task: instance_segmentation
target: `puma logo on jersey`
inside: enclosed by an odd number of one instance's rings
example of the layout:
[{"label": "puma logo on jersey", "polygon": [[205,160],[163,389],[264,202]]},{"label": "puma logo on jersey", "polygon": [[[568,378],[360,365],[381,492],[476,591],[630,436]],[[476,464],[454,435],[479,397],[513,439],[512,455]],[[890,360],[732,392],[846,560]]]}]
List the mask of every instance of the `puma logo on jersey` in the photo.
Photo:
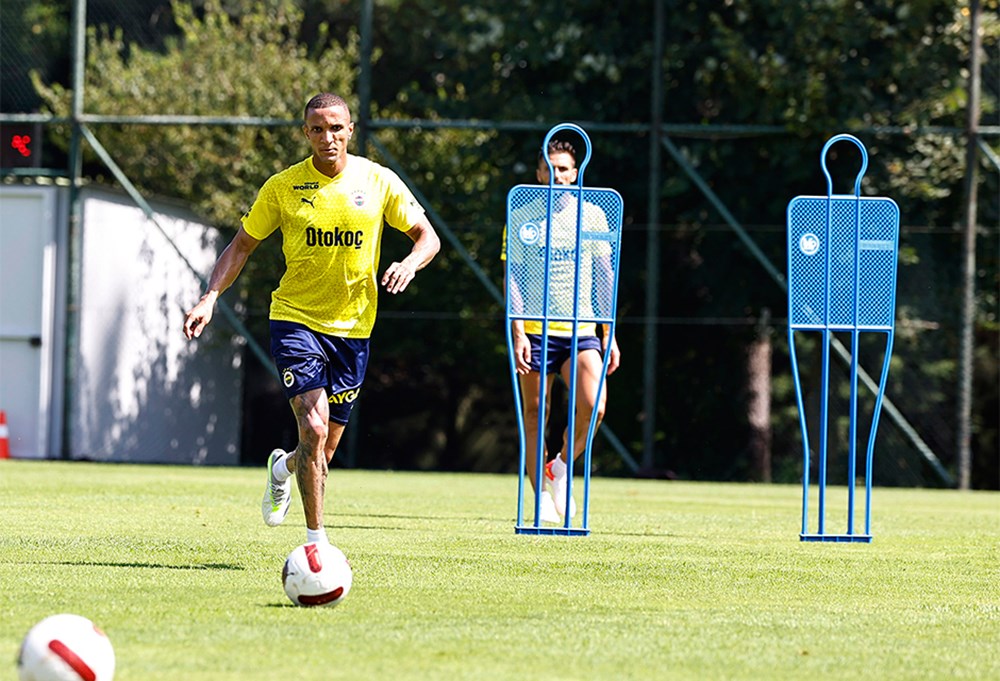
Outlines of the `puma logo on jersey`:
[{"label": "puma logo on jersey", "polygon": [[300,201],[309,205],[314,208],[315,208],[314,202],[312,199],[308,199],[304,197],[302,197]]}]

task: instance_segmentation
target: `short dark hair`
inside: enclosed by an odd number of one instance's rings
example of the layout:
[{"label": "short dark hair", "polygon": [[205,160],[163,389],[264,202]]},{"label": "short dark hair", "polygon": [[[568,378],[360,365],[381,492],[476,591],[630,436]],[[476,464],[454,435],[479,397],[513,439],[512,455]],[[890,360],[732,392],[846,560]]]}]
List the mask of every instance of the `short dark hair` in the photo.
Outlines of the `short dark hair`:
[{"label": "short dark hair", "polygon": [[323,109],[335,107],[344,107],[350,117],[350,110],[346,101],[340,96],[330,93],[321,93],[312,97],[307,103],[304,110],[304,120],[308,115],[309,111],[315,109]]},{"label": "short dark hair", "polygon": [[[550,157],[553,153],[567,153],[572,157],[575,164],[576,158],[576,152],[574,146],[567,140],[554,139],[549,141],[548,148],[548,153]],[[539,162],[544,162],[545,156],[544,150],[539,150],[538,157]]]}]

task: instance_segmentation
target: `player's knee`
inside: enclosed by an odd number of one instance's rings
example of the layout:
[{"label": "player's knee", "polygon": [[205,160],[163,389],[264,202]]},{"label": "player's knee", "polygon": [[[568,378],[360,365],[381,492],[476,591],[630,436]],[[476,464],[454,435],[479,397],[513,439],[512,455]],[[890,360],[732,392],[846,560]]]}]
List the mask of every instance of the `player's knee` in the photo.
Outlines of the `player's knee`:
[{"label": "player's knee", "polygon": [[[535,399],[525,403],[524,410],[524,419],[526,423],[533,423],[538,424],[540,416],[540,411],[539,407],[540,403],[539,399]],[[548,414],[546,413],[543,418],[547,418]]]},{"label": "player's knee", "polygon": [[600,424],[604,418],[605,412],[605,404],[603,400],[596,407],[591,404],[584,405],[583,409],[578,409],[578,418],[585,422],[589,423],[589,420],[594,417],[594,413],[596,412],[596,423]]},{"label": "player's knee", "polygon": [[325,445],[329,431],[328,425],[323,421],[316,419],[310,419],[300,424],[300,439],[312,449],[315,449],[317,445]]}]

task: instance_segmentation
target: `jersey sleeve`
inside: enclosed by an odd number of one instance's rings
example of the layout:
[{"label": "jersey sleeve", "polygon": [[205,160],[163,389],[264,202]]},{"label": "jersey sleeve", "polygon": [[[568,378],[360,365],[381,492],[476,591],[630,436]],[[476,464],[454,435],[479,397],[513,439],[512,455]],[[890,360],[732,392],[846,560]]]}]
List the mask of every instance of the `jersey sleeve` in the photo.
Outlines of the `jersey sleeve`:
[{"label": "jersey sleeve", "polygon": [[242,224],[245,231],[252,237],[258,240],[262,240],[266,238],[281,226],[281,216],[279,203],[275,195],[272,181],[268,180],[261,188],[252,206],[242,218]]},{"label": "jersey sleeve", "polygon": [[[501,260],[509,259],[515,263],[522,263],[525,258],[525,245],[520,237],[525,228],[526,222],[534,226],[534,234],[538,234],[537,224],[539,220],[535,215],[536,211],[530,205],[516,209],[509,214],[503,232],[501,254]],[[508,253],[508,239],[510,248]]]},{"label": "jersey sleeve", "polygon": [[418,202],[404,182],[391,170],[383,168],[382,172],[388,185],[384,214],[385,219],[388,224],[399,231],[408,232],[420,219],[424,213],[424,209]]}]

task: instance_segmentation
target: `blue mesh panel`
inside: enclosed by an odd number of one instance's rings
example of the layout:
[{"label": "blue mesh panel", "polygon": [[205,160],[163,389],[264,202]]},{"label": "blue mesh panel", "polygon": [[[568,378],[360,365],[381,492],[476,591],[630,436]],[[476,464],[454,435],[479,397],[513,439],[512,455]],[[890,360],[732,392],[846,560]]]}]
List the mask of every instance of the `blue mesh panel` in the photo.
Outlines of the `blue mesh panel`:
[{"label": "blue mesh panel", "polygon": [[[610,324],[616,312],[616,285],[620,251],[623,204],[619,193],[609,189],[520,185],[513,188],[508,195],[506,255],[508,263],[510,293],[508,302],[511,318],[540,319],[545,317],[545,285],[547,264],[549,287],[547,318],[551,321],[591,321]],[[577,285],[579,293],[575,309],[573,291]]]},{"label": "blue mesh panel", "polygon": [[[885,330],[894,326],[895,282],[897,262],[899,219],[898,207],[891,199],[845,196],[829,197],[796,197],[788,207],[789,322],[794,329],[820,328]],[[857,287],[857,314],[855,318],[855,287]],[[831,219],[827,233],[827,210]],[[829,310],[827,314],[827,295],[829,295]]]}]

